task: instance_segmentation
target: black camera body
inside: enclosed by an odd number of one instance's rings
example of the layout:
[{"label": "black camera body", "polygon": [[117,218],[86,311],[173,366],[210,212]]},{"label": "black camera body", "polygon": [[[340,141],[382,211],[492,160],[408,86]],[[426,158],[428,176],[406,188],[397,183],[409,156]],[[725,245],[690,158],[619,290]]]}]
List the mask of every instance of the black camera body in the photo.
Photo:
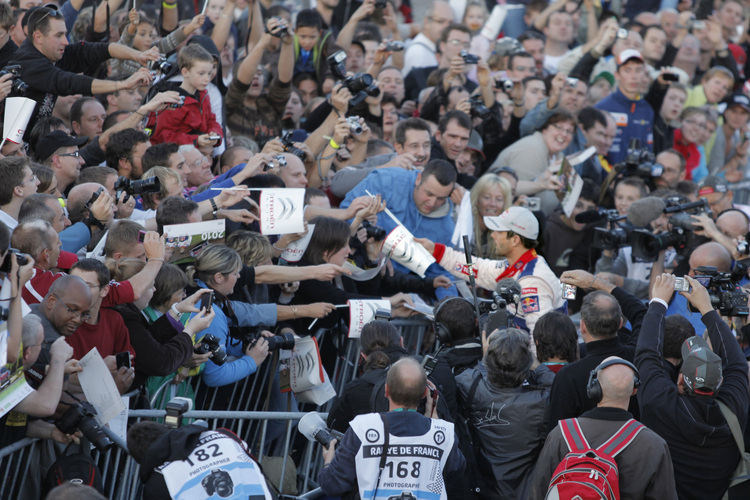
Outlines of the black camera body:
[{"label": "black camera body", "polygon": [[16,258],[19,268],[29,263],[28,257],[17,249],[13,248],[9,248],[9,250],[6,255],[5,258],[0,266],[0,272],[8,273],[11,271],[12,263],[12,259],[11,255],[16,254]]},{"label": "black camera body", "polygon": [[374,80],[372,76],[366,73],[357,73],[353,75],[347,75],[346,68],[346,54],[342,49],[327,57],[329,67],[333,76],[341,81],[342,85],[350,91],[353,97],[349,102],[350,109],[360,104],[369,96],[376,97],[380,94],[380,90]]},{"label": "black camera body", "polygon": [[415,496],[410,492],[404,491],[399,495],[395,495],[388,497],[388,500],[417,500],[417,497]]},{"label": "black camera body", "polygon": [[[245,352],[248,348],[252,348],[263,337],[259,329],[239,327],[241,328],[230,328],[230,336],[242,343],[242,351]],[[268,344],[269,353],[281,349],[286,350],[290,350],[294,348],[296,341],[294,334],[288,332],[265,338]]]},{"label": "black camera body", "polygon": [[21,66],[17,64],[13,65],[8,65],[3,68],[0,72],[0,77],[4,76],[8,74],[13,74],[12,80],[11,91],[12,94],[21,95],[25,94],[29,87],[26,83],[22,81],[20,77],[19,70]]},{"label": "black camera body", "polygon": [[480,60],[479,56],[468,53],[469,52],[464,49],[462,49],[459,54],[462,58],[465,64],[478,64]]},{"label": "black camera body", "polygon": [[490,114],[490,110],[484,103],[483,99],[481,95],[477,94],[469,98],[469,102],[471,106],[471,114],[472,118],[479,118],[484,119]]},{"label": "black camera body", "polygon": [[123,201],[127,201],[130,196],[134,196],[141,195],[145,193],[158,193],[161,189],[161,184],[158,177],[153,177],[145,179],[133,181],[126,177],[120,176],[115,183],[114,188],[116,192],[118,200],[122,192],[124,192],[128,195]]},{"label": "black camera body", "polygon": [[599,227],[595,227],[592,245],[595,248],[606,250],[614,250],[631,245],[630,238],[631,235],[630,228],[624,227],[616,227],[609,229]]},{"label": "black camera body", "polygon": [[294,155],[301,159],[304,162],[307,158],[306,152],[294,146],[294,144],[291,138],[291,133],[292,132],[288,131],[283,133],[280,139],[283,145],[284,151]]},{"label": "black camera body", "polygon": [[226,362],[227,354],[221,346],[218,338],[211,334],[205,334],[199,343],[194,345],[193,352],[197,354],[206,354],[211,351],[212,356],[210,359],[213,363],[220,366]]},{"label": "black camera body", "polygon": [[168,62],[166,57],[162,55],[158,60],[154,61],[148,61],[148,69],[154,71],[159,70],[163,76],[171,72],[174,66]]},{"label": "black camera body", "polygon": [[[748,307],[748,296],[740,287],[738,283],[742,276],[746,272],[741,273],[737,277],[732,273],[719,273],[716,267],[712,266],[699,266],[695,271],[695,279],[701,283],[707,290],[713,307],[723,316],[747,316],[750,311]],[[691,305],[689,309],[693,312],[698,312]],[[746,271],[746,267],[742,267]]]},{"label": "black camera body", "polygon": [[383,241],[386,237],[386,232],[384,228],[374,225],[370,222],[366,220],[363,220],[361,225],[366,231],[368,238],[372,238],[376,241]]},{"label": "black camera body", "polygon": [[376,0],[375,3],[375,8],[378,9],[385,9],[387,5],[387,1],[385,0]]},{"label": "black camera body", "polygon": [[111,448],[114,444],[104,432],[96,419],[96,410],[90,403],[83,401],[71,406],[59,419],[55,421],[55,426],[62,432],[66,434],[73,434],[79,429],[87,439],[99,450],[103,452]]}]

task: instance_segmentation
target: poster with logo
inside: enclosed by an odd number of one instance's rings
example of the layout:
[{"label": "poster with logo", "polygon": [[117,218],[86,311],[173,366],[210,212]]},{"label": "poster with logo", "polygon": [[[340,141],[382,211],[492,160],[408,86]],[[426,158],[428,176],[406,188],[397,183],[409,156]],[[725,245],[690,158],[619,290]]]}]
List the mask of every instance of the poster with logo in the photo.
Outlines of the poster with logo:
[{"label": "poster with logo", "polygon": [[280,257],[287,262],[291,263],[295,263],[301,260],[314,232],[315,224],[309,224],[306,236],[298,240],[291,242],[283,252]]},{"label": "poster with logo", "polygon": [[383,248],[386,255],[415,273],[424,279],[426,269],[436,261],[429,252],[420,245],[414,242],[414,236],[402,225],[397,225],[385,239]]},{"label": "poster with logo", "polygon": [[304,232],[304,188],[279,188],[277,189],[262,189],[260,197],[260,222],[261,234],[268,235],[279,235]]},{"label": "poster with logo", "polygon": [[206,246],[213,243],[223,243],[225,236],[225,220],[222,219],[208,221],[164,226],[164,235],[166,238],[166,247],[170,263],[180,263],[189,261],[195,259]]},{"label": "poster with logo", "polygon": [[[22,360],[20,357],[14,364],[9,365],[4,362],[0,365],[0,417],[4,416],[34,390],[31,387],[26,381],[23,368]],[[5,361],[7,361],[7,323],[3,321],[0,324],[0,341],[3,345]]]},{"label": "poster with logo", "polygon": [[36,105],[36,101],[23,97],[11,97],[6,99],[6,104],[4,118],[3,139],[16,144],[21,144],[28,123]]},{"label": "poster with logo", "polygon": [[379,309],[391,311],[391,306],[390,301],[385,299],[375,300],[364,300],[356,299],[347,301],[350,310],[349,338],[359,338],[363,329],[364,325],[368,323],[374,319],[376,313]]}]

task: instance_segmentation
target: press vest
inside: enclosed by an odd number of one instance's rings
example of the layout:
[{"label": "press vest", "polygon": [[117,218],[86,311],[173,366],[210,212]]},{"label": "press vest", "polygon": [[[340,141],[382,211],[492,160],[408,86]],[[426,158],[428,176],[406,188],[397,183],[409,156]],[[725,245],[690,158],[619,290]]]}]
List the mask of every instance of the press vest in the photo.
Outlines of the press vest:
[{"label": "press vest", "polygon": [[253,500],[273,500],[264,477],[255,461],[250,457],[241,443],[225,434],[214,431],[202,432],[198,444],[186,460],[168,462],[157,468],[162,474],[172,499],[177,500],[204,500],[215,495],[219,498]]},{"label": "press vest", "polygon": [[418,436],[400,436],[389,435],[389,439],[386,462],[378,483],[379,468],[384,442],[384,427],[380,414],[372,413],[358,416],[350,423],[351,428],[360,440],[362,444],[355,457],[357,478],[361,500],[387,500],[394,497],[408,499],[415,498],[431,500],[446,500],[447,496],[443,479],[443,470],[454,443],[454,425],[439,419],[432,419],[430,429],[426,434]]}]

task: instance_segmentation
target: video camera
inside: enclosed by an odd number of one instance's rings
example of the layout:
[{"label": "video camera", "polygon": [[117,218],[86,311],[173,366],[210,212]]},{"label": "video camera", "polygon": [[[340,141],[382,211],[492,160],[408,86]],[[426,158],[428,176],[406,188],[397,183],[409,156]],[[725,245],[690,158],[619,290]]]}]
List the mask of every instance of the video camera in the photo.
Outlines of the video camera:
[{"label": "video camera", "polygon": [[104,452],[113,446],[114,444],[104,432],[96,419],[96,410],[89,402],[81,401],[71,406],[59,419],[54,422],[55,426],[62,432],[66,434],[73,434],[79,429],[83,434],[100,452]]},{"label": "video camera", "polygon": [[626,177],[640,177],[653,191],[654,185],[654,179],[662,176],[664,170],[662,165],[654,163],[655,157],[653,153],[645,149],[641,148],[640,140],[633,137],[630,141],[625,160],[621,163],[615,166],[616,171]]},{"label": "video camera", "polygon": [[20,77],[19,70],[21,66],[17,64],[13,65],[8,65],[3,68],[0,72],[0,77],[4,76],[8,74],[12,74],[11,93],[17,95],[24,95],[29,87],[26,83],[22,81]]},{"label": "video camera", "polygon": [[114,188],[116,192],[117,198],[119,200],[121,193],[124,192],[129,196],[125,197],[124,201],[128,200],[130,196],[141,195],[145,193],[158,193],[161,189],[161,184],[158,177],[152,177],[145,179],[133,181],[126,177],[120,176],[115,183]]},{"label": "video camera", "polygon": [[707,202],[703,200],[681,204],[675,198],[667,200],[667,207],[664,211],[665,214],[672,214],[669,220],[672,227],[671,231],[666,231],[656,234],[646,229],[633,229],[632,234],[632,240],[633,256],[647,262],[657,261],[659,252],[673,246],[677,252],[682,255],[688,254],[692,249],[710,240],[705,237],[694,234],[696,230],[702,230],[701,226],[695,224],[690,215],[710,212]]},{"label": "video camera", "polygon": [[[591,223],[605,220],[612,225],[610,230],[604,227],[594,227],[593,247],[605,250],[615,250],[630,245],[630,235],[632,228],[630,225],[621,222],[628,216],[624,215],[620,215],[618,211],[614,209],[601,209],[584,212],[576,216],[576,222],[580,222]],[[583,215],[589,215],[584,220]]]},{"label": "video camera", "polygon": [[[747,272],[747,267],[743,265],[735,265],[735,270],[731,273],[719,273],[715,266],[700,266],[695,269],[695,279],[707,289],[712,305],[722,316],[747,316],[750,311],[748,307],[748,295],[740,287],[738,283]],[[693,312],[698,312],[691,305],[689,309]]]},{"label": "video camera", "polygon": [[366,73],[358,73],[347,76],[346,67],[346,53],[341,50],[329,56],[327,60],[330,69],[333,76],[341,81],[341,82],[351,93],[353,97],[349,102],[350,109],[358,105],[368,97],[376,97],[380,94],[380,90],[374,80],[372,76]]}]

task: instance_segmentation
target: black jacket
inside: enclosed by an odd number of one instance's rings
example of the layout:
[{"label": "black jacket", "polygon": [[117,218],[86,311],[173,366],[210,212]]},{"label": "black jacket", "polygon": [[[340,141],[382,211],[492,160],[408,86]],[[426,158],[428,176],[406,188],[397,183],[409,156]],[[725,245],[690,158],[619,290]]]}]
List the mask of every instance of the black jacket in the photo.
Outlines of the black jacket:
[{"label": "black jacket", "polygon": [[33,127],[35,121],[38,117],[51,116],[58,95],[68,95],[81,94],[85,96],[92,96],[92,85],[94,78],[85,75],[95,72],[98,66],[110,58],[108,43],[90,43],[80,42],[68,45],[62,58],[54,64],[35,48],[29,37],[16,52],[10,64],[17,64],[21,66],[19,70],[21,78],[29,87],[24,96],[36,101],[37,103],[32,119],[27,127],[26,138]]},{"label": "black jacket", "polygon": [[676,488],[680,499],[721,499],[728,486],[729,480],[740,458],[739,452],[727,423],[718,406],[717,399],[726,404],[737,417],[741,427],[745,425],[748,413],[748,365],[734,336],[717,312],[711,311],[702,317],[714,352],[722,358],[723,381],[715,397],[681,395],[662,364],[661,348],[663,341],[665,306],[652,302],[643,321],[643,329],[650,333],[638,339],[635,363],[640,373],[641,386],[637,396],[641,409],[641,422],[660,435],[668,444],[674,467]]},{"label": "black jacket", "polygon": [[[373,412],[371,401],[372,392],[376,382],[381,380],[385,369],[376,369],[367,372],[346,384],[340,396],[335,399],[328,416],[327,422],[329,427],[343,433],[349,428],[349,424],[356,416]],[[392,364],[400,359],[408,356],[407,352],[399,346],[391,346],[381,350],[388,355]]]},{"label": "black jacket", "polygon": [[674,134],[675,128],[666,123],[662,117],[660,112],[668,87],[660,85],[656,80],[651,86],[645,98],[646,101],[651,105],[654,110],[654,122],[653,129],[654,141],[653,146],[654,154],[657,155],[665,149],[673,148],[674,144]]},{"label": "black jacket", "polygon": [[130,342],[136,354],[135,375],[131,389],[138,388],[146,381],[149,376],[166,376],[177,370],[180,366],[191,358],[193,351],[193,344],[191,338],[187,334],[177,331],[171,323],[167,315],[163,315],[152,324],[148,322],[141,312],[132,304],[123,304],[114,308],[121,316],[130,334]]},{"label": "black jacket", "polygon": [[[630,339],[619,334],[611,338],[586,343],[586,355],[580,360],[564,366],[555,377],[550,396],[549,429],[553,428],[562,419],[578,417],[584,412],[596,408],[596,403],[587,397],[586,388],[590,372],[605,359],[610,356],[617,356],[633,363],[635,355],[634,342],[639,336],[646,309],[642,302],[634,296],[618,287],[613,290],[612,294],[618,301],[625,316],[630,322],[633,327]],[[638,419],[639,413],[637,400],[633,396],[628,410]]]}]

